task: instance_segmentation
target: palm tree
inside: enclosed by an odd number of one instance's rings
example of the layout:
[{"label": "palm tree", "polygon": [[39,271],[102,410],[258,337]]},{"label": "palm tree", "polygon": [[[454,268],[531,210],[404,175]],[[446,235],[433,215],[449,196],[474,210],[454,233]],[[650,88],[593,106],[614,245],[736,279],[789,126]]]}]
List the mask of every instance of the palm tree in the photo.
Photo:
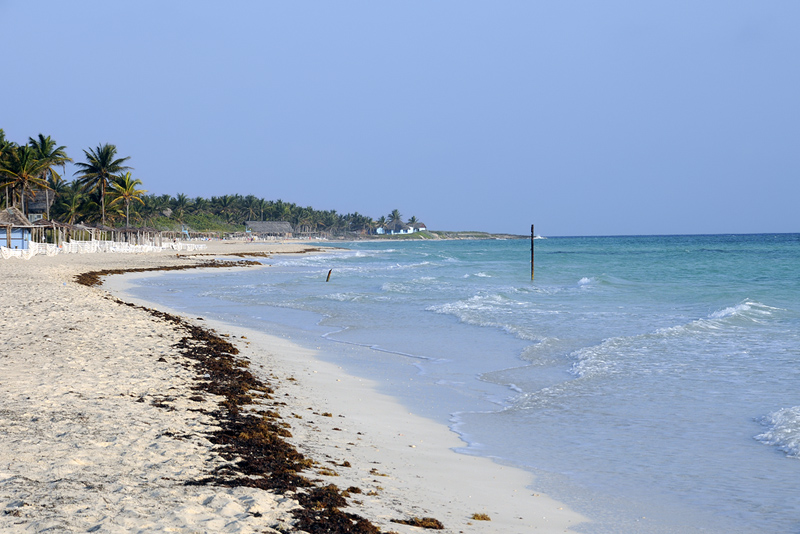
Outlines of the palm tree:
[{"label": "palm tree", "polygon": [[375,234],[375,232],[378,226],[378,222],[371,218],[372,217],[367,217],[367,233],[371,235]]},{"label": "palm tree", "polygon": [[129,227],[129,210],[131,201],[136,201],[144,205],[141,196],[148,191],[136,189],[137,186],[142,185],[141,179],[132,179],[130,171],[119,177],[109,185],[115,197],[108,206],[113,206],[120,202],[124,202],[125,206],[126,227]]},{"label": "palm tree", "polygon": [[272,220],[284,220],[283,217],[284,217],[286,205],[281,199],[277,199],[276,201],[272,202],[271,209],[271,213],[269,218]]},{"label": "palm tree", "polygon": [[246,220],[252,221],[257,219],[256,218],[260,212],[261,208],[261,200],[253,195],[248,195],[242,200],[243,209],[245,213]]},{"label": "palm tree", "polygon": [[109,204],[106,208],[106,220],[109,227],[118,226],[117,222],[125,218],[125,214],[122,209],[121,205],[113,205]]},{"label": "palm tree", "polygon": [[157,195],[145,195],[143,198],[143,207],[141,211],[141,214],[148,225],[154,225],[154,219],[158,218],[166,213],[171,213],[169,206],[171,202],[171,197],[168,195],[155,196]]},{"label": "palm tree", "polygon": [[[45,163],[42,178],[50,185],[59,186],[62,182],[62,178],[53,168],[60,165],[64,170],[67,162],[73,161],[66,155],[65,146],[57,146],[55,141],[49,136],[45,136],[40,133],[37,139],[29,138],[29,145],[36,151],[38,158]],[[45,187],[46,203],[46,217],[50,219],[50,189]]]},{"label": "palm tree", "polygon": [[269,209],[270,203],[266,200],[262,198],[258,200],[258,207],[260,211],[260,218],[259,220],[263,221],[265,220],[264,216],[264,212]]},{"label": "palm tree", "polygon": [[388,218],[388,222],[391,223],[402,222],[402,216],[399,211],[400,210],[395,209],[389,214]]},{"label": "palm tree", "polygon": [[[17,144],[6,139],[4,130],[0,128],[0,170],[2,170],[10,161],[12,151],[16,151]],[[5,207],[9,207],[9,185],[5,185]],[[0,178],[2,178],[1,174]]]},{"label": "palm tree", "polygon": [[64,191],[68,186],[70,184],[59,175],[55,174],[50,176],[47,180],[48,186],[53,192],[56,196]]},{"label": "palm tree", "polygon": [[74,181],[64,186],[58,198],[58,202],[54,205],[55,217],[60,216],[60,220],[63,220],[69,224],[74,224],[75,220],[83,215],[86,205],[86,197],[77,181]]},{"label": "palm tree", "polygon": [[79,180],[87,192],[93,192],[99,189],[101,205],[102,222],[105,226],[105,199],[106,191],[109,185],[119,173],[132,169],[122,164],[131,157],[116,158],[117,150],[116,145],[102,144],[95,149],[83,150],[87,160],[86,164],[80,161],[75,164],[82,168],[74,174],[80,175]]},{"label": "palm tree", "polygon": [[171,200],[171,208],[174,214],[179,222],[183,223],[184,215],[190,204],[190,200],[187,195],[181,193]]},{"label": "palm tree", "polygon": [[269,207],[269,219],[283,221],[291,222],[292,216],[292,208],[297,208],[297,206],[290,203],[286,203],[280,199],[275,200]]},{"label": "palm tree", "polygon": [[299,215],[295,225],[297,233],[310,233],[314,222],[313,209],[309,207],[302,209]]},{"label": "palm tree", "polygon": [[229,195],[225,195],[221,197],[212,197],[211,203],[217,215],[222,216],[229,223],[236,209],[236,200],[235,196]]},{"label": "palm tree", "polygon": [[418,220],[415,216],[412,216],[407,222],[407,224],[411,226],[419,221]]},{"label": "palm tree", "polygon": [[0,162],[4,159],[7,149],[17,146],[12,142],[6,139],[4,130],[0,127]]},{"label": "palm tree", "polygon": [[369,232],[373,224],[373,219],[357,212],[352,213],[344,216],[344,220],[346,221],[348,228],[351,232],[355,232],[364,233],[365,231]]},{"label": "palm tree", "polygon": [[43,189],[47,188],[47,182],[41,178],[48,163],[39,159],[36,150],[29,146],[23,145],[11,150],[0,168],[0,177],[2,185],[12,187],[12,206],[15,196],[13,190],[19,188],[23,215],[26,215],[26,205],[25,200],[29,191],[34,187]]},{"label": "palm tree", "polygon": [[203,197],[198,196],[194,199],[192,203],[193,213],[197,214],[202,213],[208,210],[209,206],[209,201]]}]

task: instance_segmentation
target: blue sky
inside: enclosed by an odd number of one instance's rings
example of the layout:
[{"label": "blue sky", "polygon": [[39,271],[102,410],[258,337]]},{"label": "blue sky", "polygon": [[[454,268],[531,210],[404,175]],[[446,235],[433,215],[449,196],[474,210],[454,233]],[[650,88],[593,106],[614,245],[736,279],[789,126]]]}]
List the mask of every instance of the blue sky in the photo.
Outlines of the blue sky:
[{"label": "blue sky", "polygon": [[800,232],[800,31],[800,3],[793,1],[474,1],[468,0],[303,2],[110,1],[36,2],[0,0],[2,60],[0,126],[9,138],[20,143],[41,132],[67,147],[69,156],[82,161],[84,149],[114,143],[150,192],[195,197],[238,193],[379,217],[396,208],[407,218],[414,215],[434,229],[527,233],[532,222],[542,235]]}]

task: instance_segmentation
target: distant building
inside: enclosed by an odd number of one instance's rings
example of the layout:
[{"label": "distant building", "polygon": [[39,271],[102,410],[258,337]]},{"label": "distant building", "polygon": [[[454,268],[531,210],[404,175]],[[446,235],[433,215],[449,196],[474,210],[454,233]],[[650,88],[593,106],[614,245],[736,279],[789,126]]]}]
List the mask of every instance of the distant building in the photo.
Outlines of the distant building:
[{"label": "distant building", "polygon": [[378,235],[387,235],[410,234],[416,232],[427,230],[426,225],[423,223],[418,222],[411,225],[406,224],[401,221],[396,221],[396,222],[387,224],[385,227],[379,228],[375,231]]},{"label": "distant building", "polygon": [[284,221],[246,221],[245,224],[246,230],[253,235],[266,238],[270,237],[279,238],[292,238],[294,233],[291,223]]},{"label": "distant building", "polygon": [[53,203],[55,198],[55,193],[47,189],[43,190],[34,188],[33,190],[28,193],[27,208],[27,214],[29,221],[34,222],[47,217],[49,210]]},{"label": "distant building", "polygon": [[0,211],[0,246],[4,246],[11,249],[27,249],[31,236],[31,232],[34,226],[16,207],[11,207]]}]

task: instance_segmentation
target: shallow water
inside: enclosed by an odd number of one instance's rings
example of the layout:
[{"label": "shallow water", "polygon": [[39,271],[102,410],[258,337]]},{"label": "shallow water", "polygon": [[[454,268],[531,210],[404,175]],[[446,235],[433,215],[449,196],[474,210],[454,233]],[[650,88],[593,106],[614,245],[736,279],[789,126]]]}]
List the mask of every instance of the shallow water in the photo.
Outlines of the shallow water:
[{"label": "shallow water", "polygon": [[451,425],[467,442],[463,452],[495,457],[535,472],[536,487],[596,520],[580,529],[585,532],[800,532],[800,234],[777,235],[556,238],[536,241],[536,280],[530,281],[529,241],[359,242],[331,254],[270,259],[271,268],[250,271],[170,273],[143,281],[133,293],[154,302],[291,337],[315,347],[353,373],[372,378],[416,412]]}]

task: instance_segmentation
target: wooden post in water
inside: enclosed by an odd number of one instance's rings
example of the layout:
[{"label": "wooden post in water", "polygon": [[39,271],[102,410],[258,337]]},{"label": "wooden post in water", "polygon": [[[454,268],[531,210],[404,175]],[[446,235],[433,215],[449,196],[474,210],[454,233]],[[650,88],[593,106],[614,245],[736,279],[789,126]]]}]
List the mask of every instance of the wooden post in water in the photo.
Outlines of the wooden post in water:
[{"label": "wooden post in water", "polygon": [[531,228],[531,280],[535,279],[534,278],[534,241],[535,239],[534,226],[532,223]]},{"label": "wooden post in water", "polygon": [[331,275],[332,271],[332,269],[328,271],[326,282],[329,282],[330,280]]}]

